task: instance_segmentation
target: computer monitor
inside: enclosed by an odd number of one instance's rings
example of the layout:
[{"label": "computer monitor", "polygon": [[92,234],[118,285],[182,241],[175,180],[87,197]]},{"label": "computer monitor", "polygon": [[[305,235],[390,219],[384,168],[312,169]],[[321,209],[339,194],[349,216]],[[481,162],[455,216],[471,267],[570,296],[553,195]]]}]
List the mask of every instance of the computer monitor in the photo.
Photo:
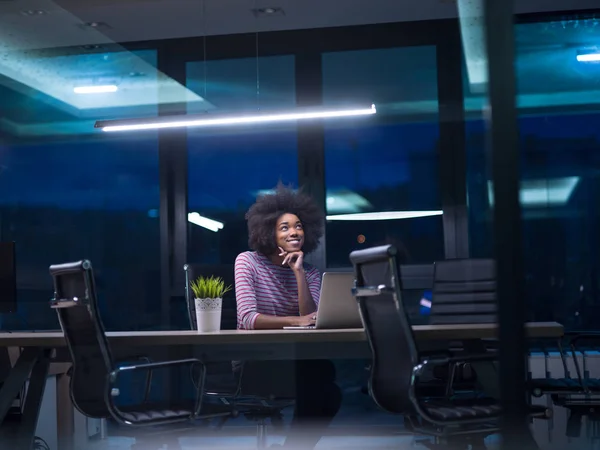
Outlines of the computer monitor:
[{"label": "computer monitor", "polygon": [[0,313],[12,313],[17,311],[17,299],[16,264],[15,242],[0,242]]}]

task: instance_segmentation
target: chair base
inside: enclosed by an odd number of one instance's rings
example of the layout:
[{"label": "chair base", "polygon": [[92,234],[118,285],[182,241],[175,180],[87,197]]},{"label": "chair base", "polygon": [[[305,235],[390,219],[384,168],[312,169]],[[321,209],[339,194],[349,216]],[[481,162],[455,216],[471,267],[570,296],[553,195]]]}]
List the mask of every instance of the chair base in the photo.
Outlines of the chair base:
[{"label": "chair base", "polygon": [[248,420],[257,421],[257,449],[261,450],[267,448],[268,438],[268,433],[267,419],[271,419],[272,426],[278,428],[283,426],[283,417],[280,411],[274,411],[269,413],[261,412],[248,412],[244,414]]}]

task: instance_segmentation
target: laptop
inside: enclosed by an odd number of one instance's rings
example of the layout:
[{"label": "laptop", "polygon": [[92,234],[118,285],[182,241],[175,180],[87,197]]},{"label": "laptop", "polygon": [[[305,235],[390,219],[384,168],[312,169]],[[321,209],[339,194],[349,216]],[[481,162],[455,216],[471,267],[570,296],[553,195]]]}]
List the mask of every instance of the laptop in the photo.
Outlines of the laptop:
[{"label": "laptop", "polygon": [[322,279],[319,306],[315,325],[307,326],[294,326],[284,327],[284,329],[289,330],[326,329],[340,329],[363,328],[357,301],[352,294],[352,289],[354,286],[354,273],[350,272],[324,272]]}]

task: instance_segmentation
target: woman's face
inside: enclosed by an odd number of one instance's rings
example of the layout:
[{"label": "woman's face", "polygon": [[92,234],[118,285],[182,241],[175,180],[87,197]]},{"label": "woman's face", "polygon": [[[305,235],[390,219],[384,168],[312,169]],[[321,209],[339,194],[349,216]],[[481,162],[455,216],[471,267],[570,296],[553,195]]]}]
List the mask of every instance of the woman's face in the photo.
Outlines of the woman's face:
[{"label": "woman's face", "polygon": [[276,229],[275,233],[277,246],[283,248],[284,251],[289,252],[301,251],[304,241],[304,232],[302,224],[299,218],[295,214],[287,213],[279,217],[276,224]]}]

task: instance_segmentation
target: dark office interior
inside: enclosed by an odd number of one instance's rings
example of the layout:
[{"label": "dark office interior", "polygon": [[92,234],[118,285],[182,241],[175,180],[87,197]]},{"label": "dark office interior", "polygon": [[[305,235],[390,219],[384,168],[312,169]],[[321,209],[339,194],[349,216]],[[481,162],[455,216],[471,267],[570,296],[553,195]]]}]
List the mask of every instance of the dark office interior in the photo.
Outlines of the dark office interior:
[{"label": "dark office interior", "polygon": [[[309,359],[313,349],[334,364],[343,404],[315,449],[515,449],[600,449],[600,338],[600,214],[600,9],[592,0],[496,1],[275,0],[45,0],[0,2],[0,447],[22,450],[229,449],[269,448],[283,444],[294,409],[294,398],[234,404],[219,390],[239,354],[273,346],[280,359]],[[309,195],[323,213],[324,236],[305,260],[321,272],[354,273],[356,302],[365,327],[356,338],[297,338],[285,330],[241,349],[207,340],[206,349],[190,312],[190,279],[197,276],[217,276],[233,287],[235,257],[249,249],[246,213],[260,196],[272,194],[280,184]],[[373,115],[110,132],[98,128],[98,121],[165,121],[179,117],[237,117],[311,110],[340,111],[375,106]],[[447,383],[453,392],[494,391],[483,406],[473,406],[470,395],[451,405],[460,421],[448,424],[435,393],[400,385],[379,390],[378,370],[396,357],[411,370],[429,357],[433,370],[424,383]],[[201,398],[188,419],[153,423],[132,413],[92,414],[91,400],[77,402],[81,391],[106,388],[124,412],[139,400],[172,404],[174,395]],[[103,349],[79,358],[71,344],[89,347],[92,334],[116,356],[158,365],[149,377],[124,370],[118,385],[100,375],[93,361],[107,357]],[[484,283],[475,275],[489,272],[493,292],[444,291],[438,281],[449,261],[465,283]],[[88,323],[62,300],[78,296],[80,285],[64,281],[79,270],[85,282],[85,298],[94,298]],[[224,294],[220,330],[233,337],[236,329],[236,293]],[[447,293],[476,299],[454,318],[435,310]],[[178,367],[168,370],[157,361],[185,361],[198,357],[208,375]],[[366,291],[375,285],[387,287],[377,294],[389,299],[389,315],[374,310],[378,297]],[[491,416],[472,425],[459,409],[485,408]],[[461,336],[445,331],[425,338],[427,326],[463,328]],[[390,264],[391,279],[375,276],[369,264]],[[18,387],[17,399],[7,395],[22,371],[29,383]],[[172,340],[147,354],[153,340],[164,335]],[[143,333],[121,345],[117,333]],[[72,361],[88,374],[74,382]],[[185,344],[174,344],[178,331],[186,331]],[[409,415],[399,404],[420,404]],[[487,364],[468,359],[484,352]],[[409,329],[395,340],[391,329]],[[80,261],[92,262],[70,267],[56,265]],[[431,356],[443,346],[442,359]],[[478,326],[492,331],[473,334]],[[485,314],[474,310],[485,302]]]}]

